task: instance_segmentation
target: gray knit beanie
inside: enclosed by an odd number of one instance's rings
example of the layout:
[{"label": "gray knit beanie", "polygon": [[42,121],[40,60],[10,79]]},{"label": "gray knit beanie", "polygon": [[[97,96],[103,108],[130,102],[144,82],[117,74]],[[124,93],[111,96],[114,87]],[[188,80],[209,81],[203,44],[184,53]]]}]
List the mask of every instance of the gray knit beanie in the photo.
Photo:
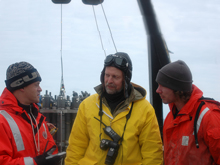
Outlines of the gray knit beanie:
[{"label": "gray knit beanie", "polygon": [[163,86],[171,89],[176,91],[180,91],[187,92],[191,91],[192,87],[192,76],[191,72],[189,68],[184,61],[179,60],[174,62],[173,62],[166,65],[160,69],[157,75],[156,80],[157,83],[162,85]]},{"label": "gray knit beanie", "polygon": [[9,66],[6,72],[6,79],[5,81],[7,89],[12,92],[18,89],[20,89],[33,83],[39,81],[41,81],[41,78],[37,70],[30,64],[22,61],[23,62],[15,63]]}]

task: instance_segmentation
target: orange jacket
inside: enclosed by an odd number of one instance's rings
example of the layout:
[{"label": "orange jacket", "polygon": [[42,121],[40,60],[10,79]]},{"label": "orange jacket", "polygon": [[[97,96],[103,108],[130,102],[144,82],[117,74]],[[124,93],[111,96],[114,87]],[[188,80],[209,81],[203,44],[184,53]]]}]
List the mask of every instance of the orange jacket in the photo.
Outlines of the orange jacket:
[{"label": "orange jacket", "polygon": [[[45,117],[40,113],[39,113],[37,108],[37,114],[36,121],[38,125],[38,133],[37,131],[36,124],[34,120],[32,120],[35,133],[36,144],[38,145],[38,134],[39,136],[40,151],[38,155],[38,153],[36,149],[30,118],[26,111],[18,105],[17,101],[13,94],[5,88],[0,98],[0,165],[13,165],[17,164],[22,165],[37,165],[33,158],[37,156],[43,154],[44,150],[46,151],[52,147],[55,143],[49,131],[45,121]],[[34,104],[36,112],[37,106]],[[56,151],[53,153],[57,153],[57,149]]]},{"label": "orange jacket", "polygon": [[202,97],[203,93],[199,88],[193,85],[193,91],[189,101],[185,104],[178,114],[174,120],[172,110],[175,109],[174,104],[169,104],[170,111],[165,120],[163,129],[164,149],[164,157],[165,165],[211,165],[220,164],[220,112],[219,108],[215,104],[207,103],[202,107],[197,123],[199,148],[196,148],[194,133],[193,131],[194,127],[194,120],[196,112],[200,102],[198,100]]}]

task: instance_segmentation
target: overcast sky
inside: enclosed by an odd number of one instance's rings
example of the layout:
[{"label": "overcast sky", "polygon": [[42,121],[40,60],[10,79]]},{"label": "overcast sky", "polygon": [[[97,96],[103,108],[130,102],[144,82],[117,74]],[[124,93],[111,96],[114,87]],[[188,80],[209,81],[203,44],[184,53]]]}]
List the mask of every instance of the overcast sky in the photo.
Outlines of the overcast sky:
[{"label": "overcast sky", "polygon": [[[61,76],[61,5],[55,4],[48,0],[22,0],[18,1],[12,0],[0,0],[0,54],[1,58],[0,73],[0,89],[3,90],[5,86],[6,70],[9,65],[16,62],[27,61],[37,68],[42,78],[41,86],[43,90],[41,95],[44,95],[46,90],[52,93],[52,96],[59,95]],[[219,72],[220,68],[220,31],[220,0],[168,0],[164,1],[160,0],[152,0],[155,12],[164,38],[169,49],[174,54],[170,54],[171,61],[175,61],[179,59],[184,60],[191,69],[194,83],[204,92],[204,96],[212,97],[220,101],[220,90],[219,86],[220,82]],[[116,52],[112,41],[111,36],[100,5],[94,7],[99,28],[98,32],[94,17],[92,6],[85,5],[79,0],[73,0],[68,4],[62,6],[62,50],[64,70],[64,82],[67,95],[72,95],[73,90],[80,94],[82,90],[92,94],[96,93],[93,88],[100,83],[100,75],[105,57],[105,51],[107,55]],[[140,11],[136,0],[104,0],[103,6],[113,36],[117,51],[127,52],[131,57],[133,64],[133,73],[132,82],[140,85],[149,91],[147,36]],[[168,112],[167,104],[164,107],[164,118]],[[101,34],[104,50],[101,45],[99,33]],[[149,101],[149,94],[147,98]]]}]

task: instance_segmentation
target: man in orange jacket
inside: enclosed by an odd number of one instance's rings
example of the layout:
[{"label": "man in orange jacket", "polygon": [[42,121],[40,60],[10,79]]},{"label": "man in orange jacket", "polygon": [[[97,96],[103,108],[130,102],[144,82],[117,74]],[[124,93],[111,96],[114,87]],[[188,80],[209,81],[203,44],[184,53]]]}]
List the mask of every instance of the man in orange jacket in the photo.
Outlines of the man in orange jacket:
[{"label": "man in orange jacket", "polygon": [[[165,120],[163,130],[164,153],[164,157],[165,165],[187,165],[191,164],[196,165],[209,165],[220,164],[220,110],[217,105],[207,101],[204,101],[204,105],[202,106],[197,120],[195,120],[196,113],[199,106],[201,102],[201,97],[203,96],[203,92],[196,86],[192,82],[192,76],[191,72],[189,68],[184,61],[180,60],[173,62],[166,65],[161,69],[159,71],[156,78],[156,81],[159,85],[156,91],[160,96],[164,104],[169,104],[170,110]],[[198,143],[195,141],[198,140]]]},{"label": "man in orange jacket", "polygon": [[26,62],[18,62],[20,63],[15,63],[9,66],[6,73],[6,87],[3,92],[0,98],[0,128],[1,132],[0,139],[0,165],[13,165],[17,164],[22,165],[56,165],[60,161],[61,157],[57,155],[51,155],[57,153],[57,148],[53,139],[48,129],[44,116],[40,113],[36,104],[39,102],[39,95],[42,90],[39,85],[41,80],[41,78],[37,70],[30,64]]}]

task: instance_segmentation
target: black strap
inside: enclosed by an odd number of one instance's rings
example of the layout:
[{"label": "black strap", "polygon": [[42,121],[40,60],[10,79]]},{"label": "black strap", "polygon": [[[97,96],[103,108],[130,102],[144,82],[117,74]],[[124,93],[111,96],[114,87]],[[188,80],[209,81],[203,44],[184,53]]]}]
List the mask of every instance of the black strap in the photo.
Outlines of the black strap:
[{"label": "black strap", "polygon": [[126,123],[125,124],[123,133],[121,139],[120,146],[122,143],[124,134],[126,127],[128,121],[131,115],[131,114],[133,107],[133,101],[131,107],[131,108],[129,112],[126,116]]},{"label": "black strap", "polygon": [[101,130],[102,118],[103,114],[102,107],[102,102],[103,94],[101,94],[100,99],[100,105],[99,109],[100,123],[100,133],[99,138],[100,136],[100,142],[101,140],[101,133],[102,135]]},{"label": "black strap", "polygon": [[205,100],[210,101],[211,100],[216,101],[212,98],[202,96],[199,100]]},{"label": "black strap", "polygon": [[[102,135],[101,130],[101,124],[105,124],[102,122],[102,117],[103,113],[102,108],[102,96],[101,94],[100,101],[99,113],[100,119],[100,133],[99,138],[100,136],[100,142],[101,140],[101,133]],[[129,112],[126,116],[126,122],[124,128],[124,129],[121,140],[120,145],[122,142],[123,138],[127,123],[131,115],[131,114],[133,107],[133,101],[131,107],[131,108]]]},{"label": "black strap", "polygon": [[199,106],[197,110],[196,115],[194,121],[194,135],[195,139],[196,147],[199,148],[199,146],[197,134],[197,121],[202,107],[205,103],[206,102],[202,101]]},{"label": "black strap", "polygon": [[196,114],[194,121],[194,135],[195,139],[196,147],[199,148],[199,146],[197,134],[197,121],[202,107],[205,103],[205,101],[216,101],[212,98],[202,96],[199,100],[202,100],[201,103],[200,103],[198,108]]}]

